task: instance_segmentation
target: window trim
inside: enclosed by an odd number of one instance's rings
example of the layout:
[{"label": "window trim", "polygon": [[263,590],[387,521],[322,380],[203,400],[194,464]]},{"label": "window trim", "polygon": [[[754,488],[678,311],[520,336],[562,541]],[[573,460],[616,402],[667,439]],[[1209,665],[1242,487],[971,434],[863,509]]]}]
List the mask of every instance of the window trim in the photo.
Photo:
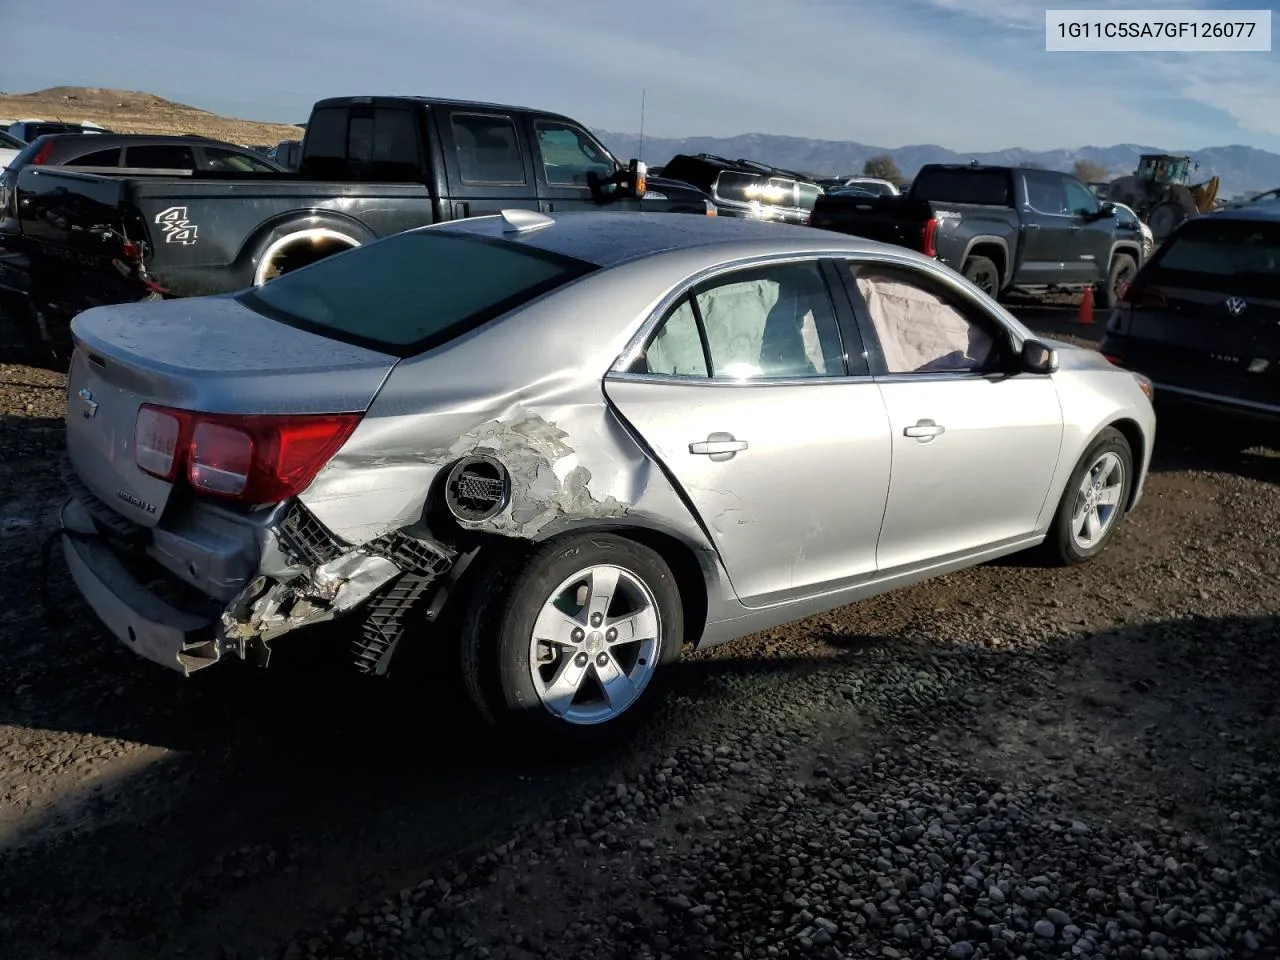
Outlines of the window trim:
[{"label": "window trim", "polygon": [[[1026,373],[1016,363],[1023,338],[1001,319],[988,311],[949,277],[931,269],[922,269],[911,262],[894,258],[853,254],[844,256],[836,266],[857,319],[858,327],[864,342],[873,381],[886,383],[965,380],[998,380]],[[960,305],[966,318],[971,319],[974,313],[994,325],[993,339],[1006,355],[1004,365],[999,369],[984,371],[938,371],[889,373],[879,337],[866,302],[858,288],[852,266],[881,268],[922,277],[927,282],[921,287],[931,294],[930,284],[940,292],[934,294]]]},{"label": "window trim", "polygon": [[609,175],[613,175],[621,166],[615,156],[586,129],[580,125],[570,121],[541,116],[532,117],[533,145],[537,152],[537,158],[541,179],[548,188],[557,189],[571,189],[590,192],[590,184],[563,183],[550,180],[546,167],[546,159],[543,153],[539,136],[540,125],[546,124],[575,130],[599,148],[603,154],[613,162],[613,169]]},{"label": "window trim", "polygon": [[[825,384],[872,380],[870,373],[850,374],[849,347],[845,327],[841,321],[840,296],[823,265],[834,257],[830,252],[755,256],[712,266],[686,278],[670,290],[649,313],[607,372],[606,379],[672,384],[690,384],[735,388],[761,386],[781,386],[801,384]],[[796,376],[737,379],[716,378],[700,309],[696,300],[697,293],[730,274],[793,264],[811,263],[818,267],[832,305],[835,328],[840,344],[840,359],[845,371],[829,376]],[[669,316],[686,298],[690,298],[702,343],[708,375],[704,377],[691,377],[633,371],[629,369]]]},{"label": "window trim", "polygon": [[1035,206],[1031,201],[1031,193],[1026,179],[1031,176],[1047,175],[1058,181],[1064,204],[1066,200],[1065,189],[1063,184],[1064,176],[1053,171],[1043,170],[1023,170],[1021,174],[1023,182],[1022,184],[1025,198],[1023,204],[1025,208],[1043,216],[1049,216],[1070,219],[1077,218],[1074,214],[1063,211],[1052,212],[1043,210]]},{"label": "window trim", "polygon": [[[449,112],[449,131],[453,156],[453,161],[457,168],[459,182],[469,186],[522,187],[529,185],[528,170],[525,161],[524,152],[521,148],[519,125],[515,116],[502,113],[463,110]],[[466,177],[460,153],[461,149],[458,136],[457,117],[475,117],[490,120],[503,120],[511,125],[516,152],[522,176],[521,180],[473,180]]]}]

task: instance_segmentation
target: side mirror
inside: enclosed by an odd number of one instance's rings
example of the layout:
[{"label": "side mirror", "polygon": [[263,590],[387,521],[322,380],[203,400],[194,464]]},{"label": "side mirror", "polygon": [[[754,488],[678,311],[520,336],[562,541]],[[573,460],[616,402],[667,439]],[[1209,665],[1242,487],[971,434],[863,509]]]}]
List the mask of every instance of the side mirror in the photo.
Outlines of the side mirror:
[{"label": "side mirror", "polygon": [[625,169],[618,170],[611,177],[603,178],[593,171],[587,173],[587,182],[595,201],[602,203],[620,199],[642,199],[647,189],[647,166],[641,161],[632,158]]},{"label": "side mirror", "polygon": [[1103,201],[1100,205],[1099,218],[1110,218],[1116,216],[1117,210],[1113,202]]},{"label": "side mirror", "polygon": [[1050,374],[1056,372],[1058,368],[1058,357],[1056,351],[1047,345],[1037,340],[1030,339],[1023,341],[1020,352],[1022,366],[1025,372],[1044,374]]},{"label": "side mirror", "polygon": [[628,163],[625,182],[623,187],[625,194],[634,199],[642,199],[647,189],[647,166],[644,162],[633,158]]}]

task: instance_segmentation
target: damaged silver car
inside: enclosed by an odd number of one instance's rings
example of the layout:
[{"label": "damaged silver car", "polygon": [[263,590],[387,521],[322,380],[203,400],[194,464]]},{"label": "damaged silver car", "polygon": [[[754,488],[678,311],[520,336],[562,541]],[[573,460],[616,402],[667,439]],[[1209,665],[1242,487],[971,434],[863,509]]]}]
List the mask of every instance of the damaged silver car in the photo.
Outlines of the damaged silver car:
[{"label": "damaged silver car", "polygon": [[[362,673],[385,674],[402,643],[461,644],[464,681],[484,716],[511,731],[582,738],[628,726],[654,698],[656,679],[677,655],[1040,544],[1065,564],[1096,557],[1141,495],[1155,429],[1149,384],[1092,352],[1038,340],[997,304],[951,271],[908,250],[803,227],[674,215],[510,212],[405,232],[332,257],[236,295],[94,308],[75,318],[67,425],[69,498],[61,512],[64,552],[77,587],[108,628],[139,655],[188,675],[230,657],[263,663],[281,637],[305,646],[310,626],[341,617],[350,624],[351,660]],[[429,630],[444,609],[455,612],[456,631]]]}]

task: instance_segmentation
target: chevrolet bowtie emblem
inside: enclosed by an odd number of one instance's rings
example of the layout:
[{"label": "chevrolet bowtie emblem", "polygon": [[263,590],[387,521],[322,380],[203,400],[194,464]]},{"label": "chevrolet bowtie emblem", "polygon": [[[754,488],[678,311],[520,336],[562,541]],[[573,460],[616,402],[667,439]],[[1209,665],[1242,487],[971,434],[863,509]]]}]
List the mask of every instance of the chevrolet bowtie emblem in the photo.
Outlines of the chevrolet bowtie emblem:
[{"label": "chevrolet bowtie emblem", "polygon": [[83,388],[77,393],[82,403],[82,415],[86,418],[91,418],[95,416],[99,405],[96,401],[91,391],[87,388]]}]

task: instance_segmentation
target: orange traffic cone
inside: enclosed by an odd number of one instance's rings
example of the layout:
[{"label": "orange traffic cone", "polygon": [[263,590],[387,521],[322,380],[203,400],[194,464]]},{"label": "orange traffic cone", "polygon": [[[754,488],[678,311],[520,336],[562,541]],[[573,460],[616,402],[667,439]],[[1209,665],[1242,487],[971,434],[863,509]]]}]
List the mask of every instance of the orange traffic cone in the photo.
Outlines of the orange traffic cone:
[{"label": "orange traffic cone", "polygon": [[1094,323],[1093,310],[1093,288],[1090,286],[1085,289],[1080,305],[1078,317],[1078,322],[1083,325],[1091,325]]}]

